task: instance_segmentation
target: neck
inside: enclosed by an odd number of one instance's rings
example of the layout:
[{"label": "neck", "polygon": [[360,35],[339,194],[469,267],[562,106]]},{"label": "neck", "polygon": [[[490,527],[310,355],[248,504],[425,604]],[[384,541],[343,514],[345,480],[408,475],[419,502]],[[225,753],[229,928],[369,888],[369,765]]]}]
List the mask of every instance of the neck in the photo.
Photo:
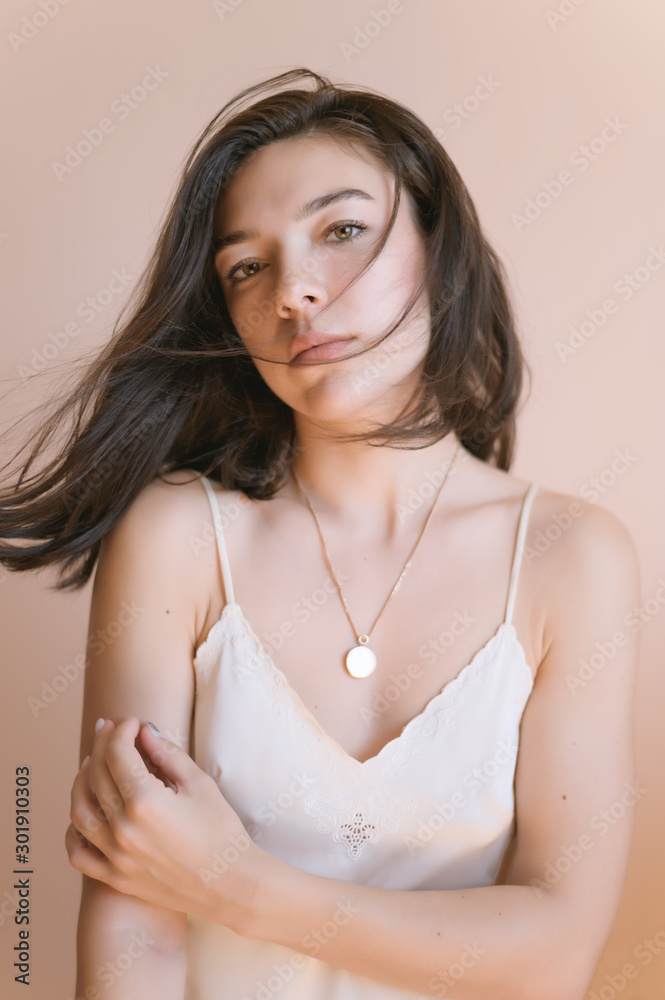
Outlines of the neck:
[{"label": "neck", "polygon": [[[292,467],[316,512],[343,523],[346,531],[360,538],[389,539],[410,527],[409,513],[416,513],[419,519],[429,511],[457,448],[457,455],[443,490],[446,496],[450,495],[452,479],[463,461],[464,451],[453,431],[437,442],[418,449],[370,446],[365,442],[337,442],[304,433],[297,436],[297,455]],[[294,478],[290,476],[283,494],[300,503],[304,502]]]}]

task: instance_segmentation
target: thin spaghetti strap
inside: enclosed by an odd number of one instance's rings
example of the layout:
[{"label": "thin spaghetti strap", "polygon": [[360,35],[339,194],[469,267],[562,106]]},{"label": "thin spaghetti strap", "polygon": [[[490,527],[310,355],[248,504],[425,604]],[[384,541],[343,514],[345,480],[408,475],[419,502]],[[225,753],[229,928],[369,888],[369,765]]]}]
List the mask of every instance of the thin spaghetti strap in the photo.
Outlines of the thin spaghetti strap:
[{"label": "thin spaghetti strap", "polygon": [[511,623],[515,600],[520,567],[529,514],[532,502],[538,487],[538,483],[532,482],[525,494],[522,504],[517,533],[511,570],[504,623]]},{"label": "thin spaghetti strap", "polygon": [[226,603],[231,604],[235,603],[230,567],[223,533],[221,515],[217,496],[207,477],[203,476],[201,480],[206,490],[211,510],[215,532],[217,548],[223,579]]}]

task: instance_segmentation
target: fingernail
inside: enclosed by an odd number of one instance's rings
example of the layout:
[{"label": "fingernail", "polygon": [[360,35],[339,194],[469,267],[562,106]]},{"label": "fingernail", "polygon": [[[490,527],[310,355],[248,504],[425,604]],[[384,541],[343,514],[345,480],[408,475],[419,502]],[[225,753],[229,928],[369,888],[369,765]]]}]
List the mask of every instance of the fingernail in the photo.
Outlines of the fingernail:
[{"label": "fingernail", "polygon": [[90,759],[90,755],[88,755],[82,762],[80,766],[82,768],[87,764]]},{"label": "fingernail", "polygon": [[105,720],[104,718],[100,718],[96,721],[95,728],[95,733],[99,732],[100,729],[104,726]]},{"label": "fingernail", "polygon": [[150,730],[153,734],[160,738],[163,738],[163,736],[157,727],[151,722],[147,720],[146,725]]}]

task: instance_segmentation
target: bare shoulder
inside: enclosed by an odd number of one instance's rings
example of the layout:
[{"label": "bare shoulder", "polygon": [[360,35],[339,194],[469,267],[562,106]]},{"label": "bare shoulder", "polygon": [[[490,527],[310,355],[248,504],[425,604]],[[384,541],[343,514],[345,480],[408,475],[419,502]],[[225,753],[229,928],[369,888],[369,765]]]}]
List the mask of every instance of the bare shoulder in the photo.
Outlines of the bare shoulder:
[{"label": "bare shoulder", "polygon": [[[124,516],[131,517],[135,520],[148,519],[155,516],[159,518],[160,523],[171,518],[178,518],[192,513],[192,507],[210,510],[201,474],[195,470],[182,468],[158,475],[141,489],[128,508]],[[220,501],[237,496],[236,491],[225,490],[219,483],[209,480],[214,491]]]},{"label": "bare shoulder", "polygon": [[[104,537],[100,559],[106,578],[120,572],[155,603],[169,608],[169,614],[186,628],[193,649],[198,645],[207,620],[209,605],[220,585],[215,537],[210,505],[199,472],[189,469],[179,469],[154,478],[140,490],[111,531]],[[238,494],[211,481],[224,521],[224,511],[237,501]]]},{"label": "bare shoulder", "polygon": [[544,627],[544,651],[548,649],[561,630],[571,626],[572,621],[585,613],[618,628],[639,599],[639,557],[635,542],[626,524],[609,509],[576,496],[555,491],[539,484],[535,494],[525,538],[522,566],[530,590],[541,598]]},{"label": "bare shoulder", "polygon": [[525,573],[532,567],[531,581],[537,583],[541,577],[543,582],[552,574],[573,576],[583,562],[589,571],[602,576],[603,570],[635,569],[637,565],[637,549],[628,528],[620,518],[607,508],[577,496],[556,491],[540,483],[535,483],[484,463],[473,456],[464,454],[470,474],[471,492],[512,508],[522,503],[531,484],[536,486],[528,519],[523,556]]},{"label": "bare shoulder", "polygon": [[[639,561],[636,545],[626,524],[608,508],[580,497],[551,489],[536,481],[526,525],[520,564],[516,617],[523,633],[532,638],[534,667],[544,660],[555,642],[561,644],[564,636],[576,633],[581,636],[591,621],[599,635],[622,629],[639,601]],[[505,524],[514,524],[516,512],[525,499],[531,482],[503,470],[485,466],[472,458],[469,468],[475,475],[476,494],[492,497],[505,512]]]},{"label": "bare shoulder", "polygon": [[636,552],[635,544],[625,523],[613,512],[599,504],[590,502],[580,497],[552,490],[539,483],[534,498],[533,514],[531,520],[534,534],[539,533],[541,549],[546,549],[546,543],[570,554],[575,550],[582,554],[586,549],[591,553],[597,548],[603,551],[607,549],[623,549],[625,553]]}]

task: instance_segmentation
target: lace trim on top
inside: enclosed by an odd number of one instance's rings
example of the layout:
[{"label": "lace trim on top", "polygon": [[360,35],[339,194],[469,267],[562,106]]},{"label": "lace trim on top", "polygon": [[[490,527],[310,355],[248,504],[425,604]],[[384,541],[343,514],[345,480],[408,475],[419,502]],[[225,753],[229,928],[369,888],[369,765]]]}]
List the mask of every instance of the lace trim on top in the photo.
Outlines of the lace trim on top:
[{"label": "lace trim on top", "polygon": [[[391,752],[394,764],[404,764],[433,739],[440,725],[452,722],[457,703],[452,696],[460,694],[465,687],[479,687],[495,646],[506,634],[512,638],[519,652],[518,663],[530,690],[533,686],[534,678],[513,624],[504,621],[464,667],[433,696],[419,713],[406,723],[399,735],[384,745],[379,752],[362,762],[350,755],[326,733],[268,654],[243,615],[239,605],[234,602],[225,606],[219,619],[212,626],[207,637],[198,648],[193,662],[199,679],[206,682],[215,664],[220,640],[228,639],[243,652],[240,661],[233,665],[239,676],[261,675],[270,680],[276,702],[275,713],[285,718],[292,732],[306,740],[316,760],[323,764],[331,758],[331,751],[356,768],[367,768]],[[417,736],[415,742],[405,745],[407,737]],[[444,714],[445,707],[452,711]]]}]

